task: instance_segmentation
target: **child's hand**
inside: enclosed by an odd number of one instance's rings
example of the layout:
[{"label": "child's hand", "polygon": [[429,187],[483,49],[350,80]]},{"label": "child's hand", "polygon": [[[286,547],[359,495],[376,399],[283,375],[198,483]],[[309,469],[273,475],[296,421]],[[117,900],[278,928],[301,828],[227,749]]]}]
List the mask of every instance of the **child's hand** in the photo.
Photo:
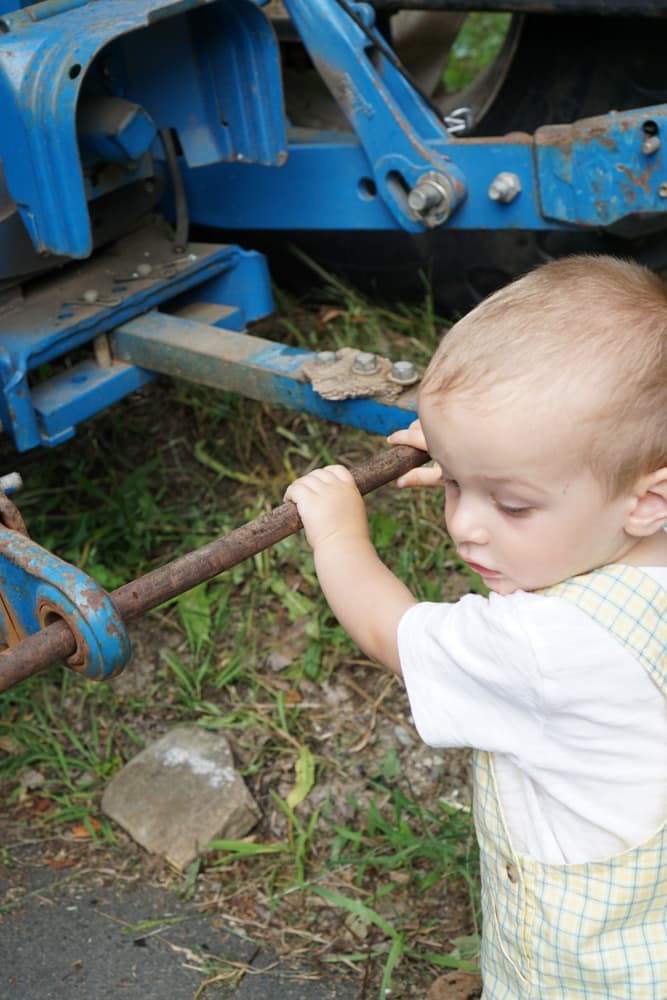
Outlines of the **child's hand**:
[{"label": "child's hand", "polygon": [[369,538],[368,524],[364,502],[350,472],[342,466],[334,465],[315,470],[291,484],[285,492],[284,499],[296,503],[305,531],[307,539],[313,549],[325,542],[353,537]]},{"label": "child's hand", "polygon": [[[442,484],[442,470],[435,461],[432,465],[420,467],[412,470],[399,478],[396,484],[399,488],[410,487],[434,487]],[[387,439],[389,444],[396,445],[407,445],[428,452],[428,448],[420,422],[417,418],[408,428],[391,433]]]}]

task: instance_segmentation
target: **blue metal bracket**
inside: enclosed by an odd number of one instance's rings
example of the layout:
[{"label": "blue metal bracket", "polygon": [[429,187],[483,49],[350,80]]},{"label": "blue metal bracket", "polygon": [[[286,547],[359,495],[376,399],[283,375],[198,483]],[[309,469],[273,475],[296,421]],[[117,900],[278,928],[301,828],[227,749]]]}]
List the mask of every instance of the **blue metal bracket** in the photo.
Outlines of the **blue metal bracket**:
[{"label": "blue metal bracket", "polygon": [[667,188],[665,184],[667,157],[664,146],[667,139],[667,107],[661,105],[623,112],[617,112],[568,124],[544,126],[537,130],[534,137],[539,196],[543,215],[550,219],[585,226],[609,226],[631,215],[662,212],[667,206]]},{"label": "blue metal bracket", "polygon": [[[368,159],[370,173],[380,198],[386,203],[399,225],[409,231],[419,232],[445,221],[465,199],[467,191],[464,175],[450,158],[429,144],[429,140],[442,139],[446,132],[443,124],[386,56],[386,42],[373,30],[373,8],[363,3],[336,4],[328,0],[285,0],[285,5],[317,69],[357,135]],[[409,195],[417,189],[432,198],[432,212],[420,212]]]},{"label": "blue metal bracket", "polygon": [[83,572],[58,558],[19,532],[0,528],[0,631],[6,644],[10,646],[41,629],[58,617],[65,620],[77,642],[77,650],[66,662],[71,668],[93,679],[108,679],[123,669],[131,655],[130,643],[122,621],[106,592]]}]

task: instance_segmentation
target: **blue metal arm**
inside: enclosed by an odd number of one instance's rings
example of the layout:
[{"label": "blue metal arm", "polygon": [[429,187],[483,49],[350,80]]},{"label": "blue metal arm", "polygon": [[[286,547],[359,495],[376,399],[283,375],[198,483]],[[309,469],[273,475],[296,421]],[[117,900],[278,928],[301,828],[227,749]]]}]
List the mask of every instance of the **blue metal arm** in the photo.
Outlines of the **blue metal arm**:
[{"label": "blue metal arm", "polygon": [[374,13],[367,4],[342,4],[325,0],[286,0],[285,4],[303,41],[321,76],[359,138],[378,192],[399,224],[407,230],[418,232],[424,228],[424,220],[410,200],[411,192],[432,186],[434,207],[443,222],[464,201],[467,191],[463,172],[432,142],[443,137],[444,127],[433,112],[386,56],[386,44],[373,27]]}]

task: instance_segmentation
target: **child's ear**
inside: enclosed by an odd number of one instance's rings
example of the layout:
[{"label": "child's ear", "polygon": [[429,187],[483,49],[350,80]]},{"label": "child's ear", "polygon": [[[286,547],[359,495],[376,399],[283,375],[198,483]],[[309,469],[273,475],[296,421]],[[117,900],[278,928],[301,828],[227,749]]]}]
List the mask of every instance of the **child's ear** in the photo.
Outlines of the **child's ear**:
[{"label": "child's ear", "polygon": [[667,521],[667,468],[662,468],[646,476],[641,477],[636,486],[634,506],[627,518],[626,525],[626,531],[633,536],[643,537],[651,535],[662,528]]}]

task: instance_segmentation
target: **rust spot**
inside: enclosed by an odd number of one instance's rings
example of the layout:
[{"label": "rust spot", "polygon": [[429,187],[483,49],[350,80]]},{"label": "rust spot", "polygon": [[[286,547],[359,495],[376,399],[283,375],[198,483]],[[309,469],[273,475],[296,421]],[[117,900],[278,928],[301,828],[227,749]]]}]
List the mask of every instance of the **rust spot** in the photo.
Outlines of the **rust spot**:
[{"label": "rust spot", "polygon": [[25,536],[29,537],[25,523],[19,510],[7,496],[3,491],[0,491],[0,521],[4,526]]},{"label": "rust spot", "polygon": [[654,167],[649,167],[646,171],[634,173],[628,166],[621,164],[617,164],[617,170],[624,175],[631,187],[632,198],[628,197],[627,201],[636,200],[637,194],[637,189],[641,189],[648,196],[651,192],[651,176],[654,171]]},{"label": "rust spot", "polygon": [[101,589],[96,586],[89,586],[82,590],[81,595],[88,607],[95,611],[99,611],[104,606],[106,594]]},{"label": "rust spot", "polygon": [[603,148],[616,149],[616,141],[608,132],[609,123],[601,118],[591,118],[568,125],[557,125],[543,126],[535,131],[535,143],[540,146],[569,147],[581,142],[598,142]]}]

